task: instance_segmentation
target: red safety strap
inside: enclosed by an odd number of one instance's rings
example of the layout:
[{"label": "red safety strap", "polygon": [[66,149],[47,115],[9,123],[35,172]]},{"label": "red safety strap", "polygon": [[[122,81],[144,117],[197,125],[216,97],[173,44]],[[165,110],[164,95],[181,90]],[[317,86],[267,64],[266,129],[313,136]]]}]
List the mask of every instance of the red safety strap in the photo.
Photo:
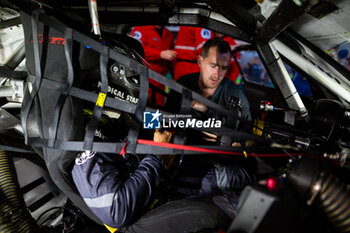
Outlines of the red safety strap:
[{"label": "red safety strap", "polygon": [[138,139],[137,141],[139,144],[155,146],[181,150],[197,151],[207,153],[216,153],[221,154],[246,156],[265,157],[283,157],[287,156],[310,155],[311,157],[311,154],[301,153],[286,153],[280,154],[282,153],[276,154],[264,154],[248,153],[244,151],[243,152],[239,152],[225,151],[210,149],[198,147],[169,143],[155,142],[151,140]]},{"label": "red safety strap", "polygon": [[126,154],[126,150],[127,142],[126,142],[123,147],[121,151],[120,150],[120,155],[124,156]]}]

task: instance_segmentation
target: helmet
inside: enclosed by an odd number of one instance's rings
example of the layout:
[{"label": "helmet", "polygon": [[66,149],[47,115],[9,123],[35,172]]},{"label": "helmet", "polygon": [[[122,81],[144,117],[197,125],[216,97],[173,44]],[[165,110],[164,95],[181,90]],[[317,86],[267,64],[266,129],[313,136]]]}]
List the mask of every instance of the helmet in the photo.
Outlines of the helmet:
[{"label": "helmet", "polygon": [[[140,83],[139,73],[116,61],[110,59],[107,66],[108,84],[108,91],[107,96],[134,104],[138,103]],[[99,126],[95,133],[97,141],[123,141],[125,140],[129,130],[131,121],[131,116],[128,114],[115,109],[108,108],[104,108],[102,117],[101,117]],[[93,54],[90,56],[97,56],[93,60],[96,62],[83,74],[81,87],[86,90],[96,93],[100,92],[101,82],[101,73],[99,61],[99,54]],[[117,52],[142,63],[142,58],[143,50],[141,45],[141,52],[137,52],[134,48],[131,48],[119,40],[109,39],[104,42],[105,44]],[[94,104],[86,102],[83,105],[83,109],[85,117],[84,123],[87,123],[92,115]],[[128,39],[130,45],[130,39],[134,41],[133,37]]]}]

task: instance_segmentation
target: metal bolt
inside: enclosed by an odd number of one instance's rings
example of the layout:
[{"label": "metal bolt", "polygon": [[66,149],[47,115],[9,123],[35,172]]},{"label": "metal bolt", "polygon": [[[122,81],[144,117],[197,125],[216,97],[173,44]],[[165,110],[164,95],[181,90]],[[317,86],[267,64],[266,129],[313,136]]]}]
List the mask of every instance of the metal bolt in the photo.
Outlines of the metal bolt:
[{"label": "metal bolt", "polygon": [[344,115],[346,116],[344,117],[350,118],[350,112],[349,111],[345,111]]},{"label": "metal bolt", "polygon": [[294,3],[298,6],[302,6],[302,2],[299,0],[293,0]]},{"label": "metal bolt", "polygon": [[112,67],[112,71],[115,73],[117,73],[119,69],[118,66],[114,65]]}]

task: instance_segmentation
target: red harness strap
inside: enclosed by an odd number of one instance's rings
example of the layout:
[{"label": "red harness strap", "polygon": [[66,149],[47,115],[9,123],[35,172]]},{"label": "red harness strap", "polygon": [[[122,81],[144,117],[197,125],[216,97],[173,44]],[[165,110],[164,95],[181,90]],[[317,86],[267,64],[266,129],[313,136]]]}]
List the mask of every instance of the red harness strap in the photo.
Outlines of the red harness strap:
[{"label": "red harness strap", "polygon": [[172,143],[167,143],[155,142],[151,140],[139,139],[136,141],[140,144],[162,147],[181,150],[197,151],[200,152],[209,153],[213,154],[214,153],[232,155],[239,155],[243,156],[248,155],[248,156],[265,157],[280,157],[289,156],[306,155],[310,155],[312,154],[300,153],[288,153],[271,154],[267,153],[267,154],[246,153],[245,151],[239,152],[225,151],[210,149],[204,148],[185,145],[174,144]]}]

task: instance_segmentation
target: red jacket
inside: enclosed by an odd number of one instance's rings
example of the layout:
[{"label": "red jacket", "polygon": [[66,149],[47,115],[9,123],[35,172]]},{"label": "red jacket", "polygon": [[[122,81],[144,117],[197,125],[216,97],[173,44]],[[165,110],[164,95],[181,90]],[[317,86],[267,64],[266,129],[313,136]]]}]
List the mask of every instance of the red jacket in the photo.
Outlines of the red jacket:
[{"label": "red jacket", "polygon": [[[198,72],[200,71],[199,67],[197,63],[197,58],[201,51],[202,47],[206,41],[214,37],[214,32],[207,29],[192,27],[185,27],[181,26],[179,30],[178,35],[175,46],[175,50],[177,53],[177,62],[175,63],[174,74],[174,79],[176,80],[180,77],[187,74],[192,73]],[[239,73],[238,68],[233,58],[231,58],[231,65],[226,77],[234,81],[235,81]],[[229,43],[232,48],[238,45],[231,37],[225,36],[223,39]]]},{"label": "red jacket", "polygon": [[[167,50],[172,49],[173,42],[174,38],[173,34],[165,28],[163,28],[161,37],[155,26],[137,26],[132,29],[131,36],[140,41],[143,47],[145,53],[145,57],[146,61],[150,64],[150,69],[159,73],[165,76],[169,70],[171,66],[171,62],[160,59],[160,54],[162,50]],[[157,92],[156,97],[156,104],[162,106],[164,105],[164,97]],[[150,84],[154,85],[164,91],[164,85],[161,84],[150,79]],[[149,99],[152,100],[152,94],[150,90],[149,95]]]},{"label": "red jacket", "polygon": [[150,69],[159,73],[163,75],[166,75],[171,64],[167,61],[161,59],[160,56],[161,51],[164,50],[172,49],[173,42],[174,38],[173,33],[163,27],[162,38],[160,35],[155,27],[156,26],[137,26],[132,29],[131,36],[140,41],[144,49],[146,61],[150,64]]}]

